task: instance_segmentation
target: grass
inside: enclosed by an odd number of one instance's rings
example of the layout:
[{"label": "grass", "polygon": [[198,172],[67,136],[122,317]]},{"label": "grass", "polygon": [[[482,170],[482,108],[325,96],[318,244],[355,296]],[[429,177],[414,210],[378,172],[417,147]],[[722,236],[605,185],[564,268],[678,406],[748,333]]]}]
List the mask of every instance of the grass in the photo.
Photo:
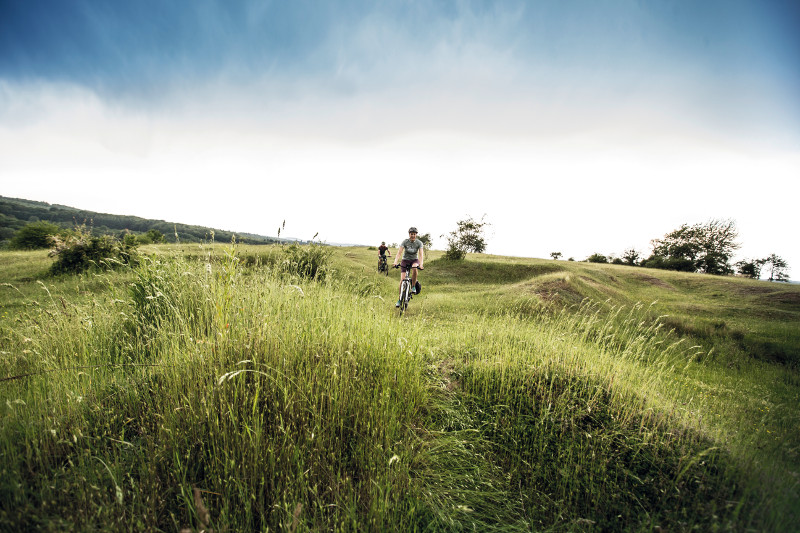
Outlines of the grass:
[{"label": "grass", "polygon": [[47,278],[44,254],[2,254],[0,298],[0,400],[0,529],[306,531],[506,531],[791,530],[798,521],[798,354],[796,288],[785,285],[603,265],[483,256],[452,264],[432,252],[420,276],[424,290],[401,320],[394,311],[398,280],[375,273],[373,250],[343,247],[322,258],[315,248],[205,246],[148,248],[149,259],[133,271]]}]

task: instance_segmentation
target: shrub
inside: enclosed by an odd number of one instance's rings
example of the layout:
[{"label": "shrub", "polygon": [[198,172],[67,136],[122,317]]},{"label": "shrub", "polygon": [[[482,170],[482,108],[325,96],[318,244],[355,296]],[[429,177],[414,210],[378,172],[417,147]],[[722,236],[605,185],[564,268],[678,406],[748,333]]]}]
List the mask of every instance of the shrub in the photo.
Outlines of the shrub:
[{"label": "shrub", "polygon": [[152,228],[145,233],[135,237],[138,243],[143,245],[150,244],[158,244],[166,242],[164,234],[154,228]]},{"label": "shrub", "polygon": [[9,248],[16,249],[39,249],[52,247],[55,243],[55,237],[65,231],[60,227],[49,222],[41,221],[30,223],[18,230],[9,243]]},{"label": "shrub", "polygon": [[608,259],[607,257],[603,255],[598,253],[593,254],[587,258],[587,262],[594,263],[608,263]]},{"label": "shrub", "polygon": [[696,271],[694,262],[689,259],[675,257],[671,258],[667,258],[656,255],[651,255],[648,259],[644,260],[640,264],[640,266],[648,268],[653,268],[686,272],[694,272]]},{"label": "shrub", "polygon": [[463,260],[466,255],[466,251],[462,249],[458,246],[455,243],[451,242],[448,248],[444,253],[443,258],[447,260],[456,261]]},{"label": "shrub", "polygon": [[113,269],[121,266],[135,264],[138,260],[138,255],[134,244],[127,239],[122,242],[110,236],[93,237],[87,233],[79,231],[77,235],[64,240],[57,239],[56,248],[50,253],[57,258],[49,270],[53,274],[60,274],[81,273],[93,268],[100,269]]}]

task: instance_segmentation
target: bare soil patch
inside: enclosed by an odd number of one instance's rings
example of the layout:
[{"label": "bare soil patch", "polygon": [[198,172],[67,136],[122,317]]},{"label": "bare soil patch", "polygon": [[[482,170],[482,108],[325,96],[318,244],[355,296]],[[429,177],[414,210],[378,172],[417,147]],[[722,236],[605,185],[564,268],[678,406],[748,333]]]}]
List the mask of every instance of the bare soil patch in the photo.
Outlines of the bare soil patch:
[{"label": "bare soil patch", "polygon": [[743,295],[756,295],[772,293],[775,289],[773,287],[756,285],[747,285],[745,286],[738,287],[738,292]]},{"label": "bare soil patch", "polygon": [[761,298],[764,302],[765,301],[772,303],[776,303],[794,305],[800,305],[800,292],[778,292],[772,294],[766,295]]},{"label": "bare soil patch", "polygon": [[451,391],[462,388],[455,371],[455,362],[450,358],[448,358],[439,362],[438,369],[442,377],[442,383],[447,391]]},{"label": "bare soil patch", "polygon": [[676,290],[673,286],[666,282],[660,279],[655,277],[642,274],[634,274],[635,279],[642,281],[646,283],[670,290]]}]

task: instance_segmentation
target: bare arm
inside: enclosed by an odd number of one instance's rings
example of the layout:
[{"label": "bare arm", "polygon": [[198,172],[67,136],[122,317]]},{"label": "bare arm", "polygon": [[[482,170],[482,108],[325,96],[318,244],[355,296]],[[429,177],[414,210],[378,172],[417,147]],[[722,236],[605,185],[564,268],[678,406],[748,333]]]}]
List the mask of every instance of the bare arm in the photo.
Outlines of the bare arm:
[{"label": "bare arm", "polygon": [[393,264],[395,265],[399,264],[400,260],[401,257],[404,250],[404,248],[403,247],[399,247],[398,250],[396,257]]}]

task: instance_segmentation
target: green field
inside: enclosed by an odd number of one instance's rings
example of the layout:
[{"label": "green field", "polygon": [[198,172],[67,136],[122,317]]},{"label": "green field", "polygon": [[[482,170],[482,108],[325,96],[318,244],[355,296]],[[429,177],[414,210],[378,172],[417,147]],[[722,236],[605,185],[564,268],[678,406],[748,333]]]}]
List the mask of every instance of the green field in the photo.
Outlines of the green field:
[{"label": "green field", "polygon": [[[420,275],[424,289],[401,319],[396,312],[397,271],[384,278],[375,271],[377,252],[363,248],[209,246],[196,245],[145,247],[146,258],[136,269],[50,277],[47,252],[0,252],[0,530],[100,531],[798,531],[800,514],[800,286],[612,265],[474,255],[461,262],[444,261],[433,251]],[[305,250],[328,260],[311,280],[301,264]]]}]

